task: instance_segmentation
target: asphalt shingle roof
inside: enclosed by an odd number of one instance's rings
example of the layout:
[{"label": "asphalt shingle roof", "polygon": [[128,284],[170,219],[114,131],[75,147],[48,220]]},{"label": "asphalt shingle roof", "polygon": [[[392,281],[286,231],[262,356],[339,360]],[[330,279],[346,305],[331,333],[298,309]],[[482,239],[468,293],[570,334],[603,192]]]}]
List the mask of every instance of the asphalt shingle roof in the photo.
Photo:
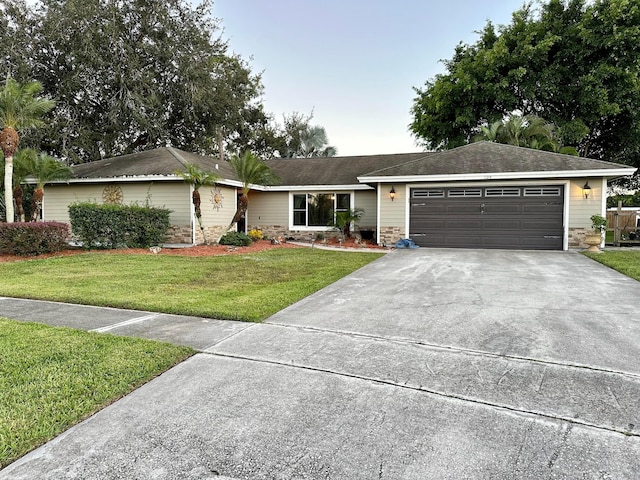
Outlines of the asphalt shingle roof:
[{"label": "asphalt shingle roof", "polygon": [[[489,142],[478,142],[445,151],[361,156],[279,159],[271,159],[266,162],[280,179],[277,185],[291,186],[355,185],[360,183],[358,178],[366,182],[367,177],[443,176],[450,175],[532,172],[602,171],[632,168],[620,164]],[[73,166],[74,179],[87,179],[129,178],[155,176],[173,177],[176,171],[185,171],[185,163],[192,163],[204,170],[217,172],[223,179],[239,181],[228,162],[169,147],[165,147]]]},{"label": "asphalt shingle roof", "polygon": [[194,164],[203,170],[215,172],[222,177],[229,180],[237,180],[235,173],[228,162],[220,162],[213,158],[192,153],[169,147],[164,147],[78,165],[72,167],[74,178],[105,178],[151,176],[174,176],[177,171],[185,172],[185,164],[190,163]]},{"label": "asphalt shingle roof", "polygon": [[351,185],[359,183],[357,177],[372,171],[395,166],[430,155],[430,153],[420,152],[415,153],[357,156],[305,158],[277,159],[271,159],[266,162],[279,177],[281,185]]},{"label": "asphalt shingle roof", "polygon": [[626,167],[620,164],[520,147],[484,141],[470,144],[453,149],[433,153],[403,164],[365,173],[360,177],[373,176],[406,176],[455,175],[491,173],[526,172],[546,172],[619,169]]}]

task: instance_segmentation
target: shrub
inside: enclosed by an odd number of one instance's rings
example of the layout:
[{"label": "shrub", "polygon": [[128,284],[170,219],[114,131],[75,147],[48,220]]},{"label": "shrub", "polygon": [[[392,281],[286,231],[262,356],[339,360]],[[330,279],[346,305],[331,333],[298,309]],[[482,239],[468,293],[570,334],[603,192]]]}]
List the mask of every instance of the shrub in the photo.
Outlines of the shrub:
[{"label": "shrub", "polygon": [[261,230],[259,229],[253,229],[248,232],[249,239],[250,237],[252,241],[258,241],[264,239],[263,234]]},{"label": "shrub", "polygon": [[252,239],[247,235],[243,233],[239,232],[228,232],[221,237],[218,244],[224,245],[243,246],[247,246],[252,243]]},{"label": "shrub", "polygon": [[18,255],[29,256],[56,252],[61,250],[67,246],[67,241],[69,237],[69,227],[66,223],[52,222],[30,222],[28,223],[21,222],[17,223],[4,223],[0,224],[0,253]]},{"label": "shrub", "polygon": [[168,231],[170,227],[168,209],[134,205],[98,204],[87,202],[73,204],[69,208],[69,212],[72,232],[85,248],[117,248],[121,247],[144,248],[161,244],[166,240]]}]

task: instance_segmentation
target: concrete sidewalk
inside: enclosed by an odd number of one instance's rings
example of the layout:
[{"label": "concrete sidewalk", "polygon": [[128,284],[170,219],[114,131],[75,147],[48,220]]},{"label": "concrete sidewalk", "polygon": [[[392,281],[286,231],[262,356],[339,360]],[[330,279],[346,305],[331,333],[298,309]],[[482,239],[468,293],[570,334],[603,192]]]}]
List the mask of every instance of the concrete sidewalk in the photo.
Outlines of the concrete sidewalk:
[{"label": "concrete sidewalk", "polygon": [[557,252],[458,251],[425,249],[392,253],[268,319],[264,325],[3,298],[0,302],[0,316],[168,341],[194,346],[200,353],[1,471],[0,479],[77,479],[156,478],[164,479],[377,478],[505,478],[637,478],[640,461],[640,324],[629,312],[640,306],[640,284],[575,253]]}]

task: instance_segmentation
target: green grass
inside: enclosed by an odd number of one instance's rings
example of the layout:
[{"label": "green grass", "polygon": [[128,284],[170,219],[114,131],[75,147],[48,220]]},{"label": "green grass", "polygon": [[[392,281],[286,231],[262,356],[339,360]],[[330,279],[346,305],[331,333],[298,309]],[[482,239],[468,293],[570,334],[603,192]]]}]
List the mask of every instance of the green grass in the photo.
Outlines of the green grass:
[{"label": "green grass", "polygon": [[604,251],[600,253],[583,253],[588,257],[620,272],[630,277],[640,281],[640,251],[630,249],[626,250]]},{"label": "green grass", "polygon": [[6,296],[125,308],[235,320],[260,321],[269,316],[378,258],[382,253],[339,252],[316,249],[274,249],[251,254],[208,257],[189,257],[162,255],[126,255],[93,253],[71,256],[0,264],[0,295]]},{"label": "green grass", "polygon": [[0,317],[0,469],[39,445],[49,440],[83,419],[193,354],[191,349],[153,341],[104,335],[65,328],[56,328],[34,323],[21,323]]}]

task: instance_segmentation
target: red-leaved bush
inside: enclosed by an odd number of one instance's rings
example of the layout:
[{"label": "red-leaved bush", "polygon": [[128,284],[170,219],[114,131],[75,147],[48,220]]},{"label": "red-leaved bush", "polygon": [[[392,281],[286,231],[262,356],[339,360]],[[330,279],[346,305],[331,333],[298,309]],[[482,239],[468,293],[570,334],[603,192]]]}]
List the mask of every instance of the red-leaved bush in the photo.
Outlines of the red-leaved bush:
[{"label": "red-leaved bush", "polygon": [[66,247],[70,232],[68,224],[57,222],[19,222],[17,223],[0,223],[0,254],[5,254],[27,256],[31,256],[60,251]]}]

